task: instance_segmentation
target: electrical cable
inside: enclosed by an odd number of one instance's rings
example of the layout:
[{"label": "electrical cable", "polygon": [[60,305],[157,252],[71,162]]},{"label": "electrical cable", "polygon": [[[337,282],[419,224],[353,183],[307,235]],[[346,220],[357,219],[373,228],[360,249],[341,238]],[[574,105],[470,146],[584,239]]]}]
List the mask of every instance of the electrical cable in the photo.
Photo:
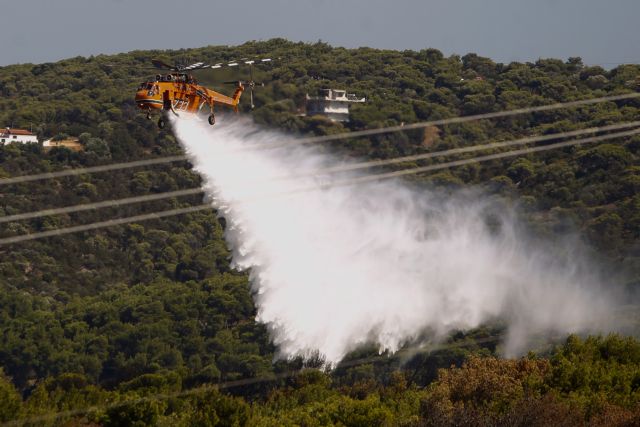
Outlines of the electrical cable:
[{"label": "electrical cable", "polygon": [[[417,129],[433,126],[440,126],[461,123],[478,120],[506,117],[535,112],[549,111],[558,109],[575,107],[604,102],[611,102],[632,99],[640,97],[640,93],[629,93],[582,100],[509,110],[443,119],[396,126],[342,133],[338,134],[294,139],[285,143],[270,145],[257,145],[244,148],[249,149],[254,148],[258,149],[275,148],[297,144],[306,144],[330,141]],[[0,186],[33,181],[117,170],[183,161],[188,161],[188,156],[180,155],[128,162],[124,162],[85,168],[80,168],[0,179]]]},{"label": "electrical cable", "polygon": [[164,199],[198,194],[204,191],[200,188],[187,189],[126,198],[103,201],[66,207],[47,209],[39,211],[10,215],[4,216],[0,216],[0,223],[4,223],[47,216],[56,215],[103,208],[122,206],[135,203],[144,203]]},{"label": "electrical cable", "polygon": [[183,208],[179,208],[163,211],[155,212],[134,216],[114,219],[93,223],[46,231],[23,235],[8,237],[0,239],[0,245],[15,243],[42,238],[62,235],[77,232],[93,230],[101,228],[161,218],[195,212],[207,209],[214,209],[210,204],[202,204]]},{"label": "electrical cable", "polygon": [[602,102],[611,102],[637,98],[640,97],[640,93],[626,93],[628,94],[615,95],[604,97],[550,104],[539,106],[522,108],[474,115],[449,118],[388,127],[341,133],[333,135],[328,135],[295,139],[282,143],[265,146],[257,145],[245,147],[246,149],[275,148],[293,145],[332,141],[344,139],[356,138],[394,132],[404,131],[427,128],[433,126],[442,126],[486,119],[492,119],[537,112],[541,112],[587,105]]},{"label": "electrical cable", "polygon": [[[353,185],[370,182],[450,168],[451,167],[494,160],[555,149],[635,135],[640,133],[640,129],[567,141],[553,144],[510,151],[421,167],[359,177],[338,181],[327,184],[320,184],[314,187],[302,188],[284,193],[265,195],[247,202],[258,200],[268,197],[273,197],[293,195],[299,193],[328,189],[332,187]],[[76,226],[23,235],[0,238],[0,246],[42,238],[62,235],[76,232],[92,230],[106,227],[167,217],[214,208],[209,203],[189,207],[151,213]]]},{"label": "electrical cable", "polygon": [[[607,131],[636,126],[640,126],[640,121],[633,122],[546,135],[525,138],[517,140],[507,141],[454,149],[384,160],[367,161],[358,163],[343,165],[312,171],[307,174],[279,178],[275,179],[289,179],[328,173],[350,171],[365,168],[376,167],[412,161],[490,149],[501,148],[517,145],[575,136],[602,131]],[[196,194],[204,191],[198,188],[184,190],[105,201],[66,207],[49,209],[33,212],[5,216],[0,218],[0,223],[3,223],[54,215],[132,204]]]},{"label": "electrical cable", "polygon": [[[629,127],[640,126],[640,121],[632,122],[565,132],[547,135],[522,138],[522,139],[478,145],[390,159],[369,161],[340,165],[323,169],[319,169],[303,174],[279,177],[274,179],[294,179],[322,174],[350,171],[366,168],[377,167],[425,159],[506,147],[582,135],[590,133],[628,128]],[[110,200],[59,208],[55,208],[32,212],[4,216],[0,216],[0,223],[5,223],[54,215],[72,213],[83,211],[159,200],[197,194],[204,191],[198,188],[188,189],[127,198]]]},{"label": "electrical cable", "polygon": [[[433,171],[441,169],[493,160],[539,152],[560,148],[602,141],[617,138],[621,138],[640,134],[640,129],[634,129],[634,130],[605,135],[591,137],[552,144],[510,151],[449,162],[421,167],[408,169],[374,175],[369,175],[330,183],[325,186],[328,188],[338,186],[351,185],[416,174]],[[301,189],[301,193],[310,189]]]},{"label": "electrical cable", "polygon": [[285,179],[298,178],[328,173],[344,172],[376,167],[428,159],[436,157],[440,157],[486,150],[503,148],[570,137],[581,136],[586,134],[624,129],[632,127],[640,126],[640,121],[631,122],[590,128],[545,135],[527,137],[515,140],[502,141],[479,145],[475,145],[434,152],[420,154],[394,158],[381,160],[375,160],[353,163],[346,163],[342,165],[319,169],[303,174],[290,177],[284,176],[275,179]]},{"label": "electrical cable", "polygon": [[189,160],[183,155],[173,156],[127,162],[116,163],[91,167],[70,169],[53,172],[39,173],[41,174],[26,175],[0,179],[0,186],[3,185],[17,184],[32,181],[81,175],[118,170],[132,168],[149,166],[154,165]]}]

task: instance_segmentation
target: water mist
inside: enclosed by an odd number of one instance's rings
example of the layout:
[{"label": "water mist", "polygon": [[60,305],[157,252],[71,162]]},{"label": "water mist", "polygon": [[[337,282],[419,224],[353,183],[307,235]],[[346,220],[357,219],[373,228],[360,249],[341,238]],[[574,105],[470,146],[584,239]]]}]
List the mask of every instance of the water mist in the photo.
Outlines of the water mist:
[{"label": "water mist", "polygon": [[[482,193],[467,191],[445,197],[423,188],[419,189],[397,180],[353,186],[329,186],[335,178],[311,173],[336,164],[335,160],[311,147],[296,145],[281,146],[291,137],[261,129],[246,120],[226,119],[211,127],[195,120],[172,120],[177,137],[204,181],[204,188],[221,216],[227,220],[226,238],[232,250],[234,268],[249,271],[258,312],[257,320],[266,323],[282,357],[319,353],[333,364],[359,345],[373,342],[382,350],[393,351],[426,332],[435,341],[453,330],[473,328],[493,319],[501,319],[509,325],[504,350],[509,356],[525,350],[531,334],[607,330],[611,303],[595,281],[570,255],[563,260],[533,246],[519,229],[513,214],[503,206],[498,207]],[[255,149],[274,145],[280,148]]]}]

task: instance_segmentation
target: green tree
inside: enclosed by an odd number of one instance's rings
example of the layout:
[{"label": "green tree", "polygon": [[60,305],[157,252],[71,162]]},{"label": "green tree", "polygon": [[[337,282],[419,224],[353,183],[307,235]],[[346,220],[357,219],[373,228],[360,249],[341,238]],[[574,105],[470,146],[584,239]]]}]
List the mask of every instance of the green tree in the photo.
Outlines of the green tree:
[{"label": "green tree", "polygon": [[10,381],[0,369],[0,421],[4,422],[8,422],[19,418],[22,408],[22,400],[18,392]]}]

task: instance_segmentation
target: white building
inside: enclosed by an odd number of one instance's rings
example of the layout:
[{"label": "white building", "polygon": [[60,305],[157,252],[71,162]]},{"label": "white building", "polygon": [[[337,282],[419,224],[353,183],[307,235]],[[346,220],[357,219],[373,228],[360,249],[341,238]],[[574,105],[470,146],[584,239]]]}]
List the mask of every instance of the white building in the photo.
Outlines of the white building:
[{"label": "white building", "polygon": [[83,151],[84,148],[80,142],[78,138],[72,137],[68,137],[68,138],[61,140],[54,141],[53,139],[45,140],[42,144],[44,151],[48,151],[54,148],[59,148],[63,147],[75,152]]},{"label": "white building", "polygon": [[312,97],[307,94],[306,99],[306,116],[319,115],[323,115],[334,121],[346,122],[349,121],[349,109],[352,103],[364,103],[366,98],[358,98],[353,94],[347,94],[345,90],[327,89],[321,89],[318,96]]},{"label": "white building", "polygon": [[21,129],[11,129],[13,128],[7,128],[0,130],[0,145],[10,144],[15,143],[39,143],[36,135],[29,131]]}]

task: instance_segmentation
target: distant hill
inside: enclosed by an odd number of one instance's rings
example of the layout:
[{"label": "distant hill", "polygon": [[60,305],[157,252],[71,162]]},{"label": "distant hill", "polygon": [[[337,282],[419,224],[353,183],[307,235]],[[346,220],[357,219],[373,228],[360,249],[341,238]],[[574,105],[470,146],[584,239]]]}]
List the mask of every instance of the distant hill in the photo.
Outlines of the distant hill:
[{"label": "distant hill", "polygon": [[[230,270],[230,255],[223,238],[224,222],[207,211],[0,247],[0,366],[7,378],[0,380],[0,401],[15,402],[0,409],[0,421],[148,395],[173,392],[213,382],[274,375],[303,362],[271,364],[275,352],[264,325],[257,324],[247,275]],[[120,55],[72,58],[58,62],[0,67],[0,124],[33,129],[43,141],[61,133],[79,137],[83,151],[16,144],[0,147],[0,178],[182,153],[169,129],[160,130],[137,111],[132,99],[136,86],[150,74],[150,60],[218,62],[247,57],[279,58],[270,65],[256,70],[256,79],[267,83],[256,91],[255,111],[244,102],[241,114],[251,114],[258,123],[299,135],[319,135],[631,92],[640,89],[640,65],[623,65],[611,70],[583,65],[580,58],[503,64],[473,54],[445,57],[439,50],[403,51],[334,48],[324,43],[307,44],[278,40],[173,51],[135,51]],[[638,401],[637,342],[616,337],[583,342],[573,336],[551,359],[511,362],[470,359],[465,370],[512,378],[513,388],[499,388],[510,379],[489,380],[487,401],[459,381],[457,370],[444,371],[435,387],[422,388],[436,378],[438,368],[459,365],[471,354],[494,355],[495,343],[444,350],[413,362],[405,374],[394,373],[394,364],[365,364],[339,370],[332,376],[312,372],[290,380],[247,386],[235,389],[236,399],[216,392],[99,411],[77,422],[123,425],[137,420],[147,425],[177,419],[184,425],[229,420],[254,425],[292,425],[320,420],[321,424],[373,425],[400,419],[417,426],[436,413],[445,424],[472,413],[489,423],[494,415],[534,413],[539,406],[573,418],[615,413],[619,420],[631,420]],[[640,286],[640,136],[593,145],[456,168],[415,179],[445,189],[476,185],[519,203],[528,225],[547,237],[568,228],[579,230],[593,254],[627,280],[630,289]],[[429,129],[332,142],[331,149],[355,156],[382,159],[480,143],[638,120],[640,101],[630,100]],[[0,215],[197,187],[201,181],[185,161],[152,167],[0,186]],[[0,238],[200,203],[201,195],[171,200],[0,224]],[[345,89],[368,101],[352,107],[349,124],[298,115],[305,95],[324,87]],[[611,362],[624,393],[603,373],[586,391],[584,371]],[[199,81],[227,91],[220,83],[246,71],[198,72]],[[479,336],[500,334],[498,329],[474,331]],[[571,378],[561,376],[571,363]],[[362,356],[376,354],[375,350],[362,349]],[[244,399],[262,402],[252,407]]]}]

